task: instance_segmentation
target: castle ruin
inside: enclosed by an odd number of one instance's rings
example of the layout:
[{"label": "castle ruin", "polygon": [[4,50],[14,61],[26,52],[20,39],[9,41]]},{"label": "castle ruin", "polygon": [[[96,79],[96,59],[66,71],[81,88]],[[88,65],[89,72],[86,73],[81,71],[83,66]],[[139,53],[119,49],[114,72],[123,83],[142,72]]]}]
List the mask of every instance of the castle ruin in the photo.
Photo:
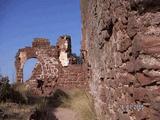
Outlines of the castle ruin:
[{"label": "castle ruin", "polygon": [[32,43],[32,47],[27,47],[19,49],[17,54],[15,63],[16,69],[16,77],[17,83],[22,83],[23,81],[23,68],[26,61],[32,58],[36,58],[38,61],[35,67],[29,80],[24,83],[27,83],[31,88],[36,89],[37,83],[38,85],[37,80],[41,80],[43,83],[44,92],[48,91],[44,89],[46,89],[46,88],[50,91],[52,91],[54,87],[69,88],[84,88],[87,86],[87,82],[85,78],[86,77],[84,67],[83,65],[78,63],[78,61],[77,57],[72,54],[71,45],[71,37],[67,35],[63,35],[65,36],[60,36],[56,45],[57,46],[52,46],[48,40],[49,39],[39,38],[35,38]]}]

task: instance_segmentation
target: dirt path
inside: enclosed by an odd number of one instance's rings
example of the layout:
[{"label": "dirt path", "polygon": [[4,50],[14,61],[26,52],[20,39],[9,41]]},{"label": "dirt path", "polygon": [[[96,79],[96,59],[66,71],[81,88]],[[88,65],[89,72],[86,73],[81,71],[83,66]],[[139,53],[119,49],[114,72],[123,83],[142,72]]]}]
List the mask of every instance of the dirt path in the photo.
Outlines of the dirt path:
[{"label": "dirt path", "polygon": [[58,120],[79,120],[75,111],[72,110],[67,108],[56,108],[53,112],[53,113],[56,117]]}]

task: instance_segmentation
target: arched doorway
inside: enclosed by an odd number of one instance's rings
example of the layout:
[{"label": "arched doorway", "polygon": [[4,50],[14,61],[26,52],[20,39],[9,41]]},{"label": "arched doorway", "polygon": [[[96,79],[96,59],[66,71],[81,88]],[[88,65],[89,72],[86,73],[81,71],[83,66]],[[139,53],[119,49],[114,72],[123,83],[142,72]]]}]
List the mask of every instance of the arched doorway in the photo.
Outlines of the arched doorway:
[{"label": "arched doorway", "polygon": [[[19,49],[16,55],[15,68],[16,66],[16,81],[20,83],[29,78],[30,80],[29,76],[31,75],[31,80],[34,80],[38,78],[38,79],[49,80],[49,79],[54,81],[54,80],[58,78],[59,72],[60,67],[58,59],[59,58],[58,53],[59,49],[58,51],[57,47],[50,46],[50,44],[48,40],[40,38],[36,38],[32,43],[32,47],[27,47]],[[24,64],[28,64],[27,60],[33,59],[31,58],[35,58],[38,60],[39,64],[33,69],[34,65],[36,64],[31,62],[31,66],[33,66],[33,67],[25,68],[23,67],[27,66]],[[27,71],[27,74],[24,72]],[[32,74],[32,69],[33,71],[33,73]],[[23,75],[24,74],[26,75]]]},{"label": "arched doorway", "polygon": [[[38,60],[35,58],[30,58],[32,59],[28,59],[25,63],[23,67],[23,82],[25,82],[27,80],[36,78],[38,75],[39,74],[35,72],[38,72],[36,70],[41,68],[37,68],[38,66]],[[40,73],[40,70],[39,71]]]}]

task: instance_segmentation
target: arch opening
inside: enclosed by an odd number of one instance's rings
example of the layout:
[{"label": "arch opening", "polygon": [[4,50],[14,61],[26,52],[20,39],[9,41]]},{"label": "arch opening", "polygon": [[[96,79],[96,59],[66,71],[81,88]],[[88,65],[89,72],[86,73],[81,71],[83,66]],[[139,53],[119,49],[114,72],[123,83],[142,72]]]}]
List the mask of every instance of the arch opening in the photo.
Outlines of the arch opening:
[{"label": "arch opening", "polygon": [[[23,82],[28,81],[26,80],[34,79],[38,76],[37,69],[41,69],[41,67],[38,61],[39,60],[35,58],[31,58],[29,59],[25,62],[25,63],[23,67]],[[42,71],[38,70],[39,73]]]}]

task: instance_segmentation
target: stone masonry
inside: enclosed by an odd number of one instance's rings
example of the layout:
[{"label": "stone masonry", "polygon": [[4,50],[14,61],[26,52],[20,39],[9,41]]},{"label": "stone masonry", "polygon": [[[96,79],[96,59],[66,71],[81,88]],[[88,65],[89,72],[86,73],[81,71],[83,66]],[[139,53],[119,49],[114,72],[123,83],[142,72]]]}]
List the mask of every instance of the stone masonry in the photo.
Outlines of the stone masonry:
[{"label": "stone masonry", "polygon": [[[23,81],[23,68],[25,63],[28,59],[35,58],[39,61],[38,62],[35,67],[29,80],[25,82],[26,85],[32,89],[33,89],[36,94],[40,94],[42,93],[45,95],[50,94],[50,93],[55,87],[60,88],[84,88],[87,86],[87,82],[85,80],[85,71],[83,68],[82,64],[78,64],[77,62],[77,58],[72,55],[71,48],[71,40],[70,36],[64,35],[66,36],[60,36],[60,38],[59,38],[56,46],[51,46],[49,41],[47,39],[41,38],[35,38],[33,42],[32,43],[32,47],[27,47],[20,49],[19,50],[16,56],[16,60],[15,64],[16,68],[16,75],[17,83],[22,83]],[[38,81],[41,81],[42,86],[40,88],[42,89],[37,89],[38,83]]]},{"label": "stone masonry", "polygon": [[95,109],[97,114],[98,120],[160,120],[160,1],[158,0],[81,0],[82,29],[82,52],[84,64],[88,67],[89,73],[89,87],[92,94],[94,98]]}]

